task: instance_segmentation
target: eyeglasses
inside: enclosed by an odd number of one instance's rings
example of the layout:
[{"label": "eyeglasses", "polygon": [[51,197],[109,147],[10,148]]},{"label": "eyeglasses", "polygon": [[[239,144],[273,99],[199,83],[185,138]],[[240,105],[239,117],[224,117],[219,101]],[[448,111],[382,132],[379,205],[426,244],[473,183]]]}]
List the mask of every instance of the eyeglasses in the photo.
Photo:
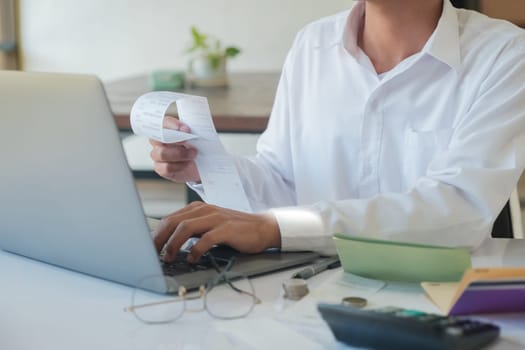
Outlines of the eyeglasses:
[{"label": "eyeglasses", "polygon": [[[212,317],[220,319],[235,319],[244,317],[252,311],[255,305],[261,303],[260,299],[256,296],[252,282],[244,275],[230,271],[235,261],[235,257],[230,258],[224,268],[220,268],[216,258],[209,253],[207,255],[216,273],[205,286],[201,285],[196,295],[188,295],[187,289],[177,283],[176,278],[165,276],[150,276],[143,279],[138,283],[132,294],[131,305],[124,310],[133,313],[137,319],[148,324],[160,324],[174,322],[182,316],[185,311],[194,312],[206,310]],[[177,295],[161,294],[147,291],[147,287],[163,285],[167,283],[169,290],[178,290]],[[194,306],[199,300],[198,306]]]}]

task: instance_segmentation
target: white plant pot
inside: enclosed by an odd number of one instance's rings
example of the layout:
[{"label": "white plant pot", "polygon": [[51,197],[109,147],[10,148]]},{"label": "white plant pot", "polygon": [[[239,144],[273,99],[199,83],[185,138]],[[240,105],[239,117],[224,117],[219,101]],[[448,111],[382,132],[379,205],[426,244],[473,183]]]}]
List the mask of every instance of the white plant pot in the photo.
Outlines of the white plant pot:
[{"label": "white plant pot", "polygon": [[189,68],[189,77],[190,83],[196,86],[203,86],[207,87],[224,86],[228,85],[226,61],[227,62],[226,56],[221,58],[216,66],[213,65],[210,59],[206,56],[196,56],[190,61]]}]

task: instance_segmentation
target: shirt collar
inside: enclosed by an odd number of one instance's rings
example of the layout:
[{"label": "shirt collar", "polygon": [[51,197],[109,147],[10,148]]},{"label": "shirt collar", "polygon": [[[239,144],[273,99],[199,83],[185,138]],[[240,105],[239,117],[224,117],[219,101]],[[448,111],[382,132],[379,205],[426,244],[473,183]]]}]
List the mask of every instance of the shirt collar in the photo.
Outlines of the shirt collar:
[{"label": "shirt collar", "polygon": [[[443,8],[441,16],[437,26],[435,30],[421,51],[448,65],[455,70],[459,70],[461,66],[461,60],[459,36],[459,27],[457,14],[456,10],[448,0],[443,1]],[[337,40],[337,44],[343,45],[354,58],[358,56],[361,50],[358,45],[357,40],[360,28],[362,24],[365,11],[365,1],[357,1],[352,8],[342,29],[342,34]]]},{"label": "shirt collar", "polygon": [[362,25],[365,12],[365,1],[357,1],[351,9],[349,14],[342,34],[340,38],[339,38],[341,45],[347,49],[349,53],[356,57],[358,56],[361,50],[358,45],[358,36]]},{"label": "shirt collar", "polygon": [[461,68],[461,58],[459,32],[459,28],[457,11],[448,0],[444,0],[443,6],[442,15],[434,32],[424,47],[422,51],[427,54],[448,65],[457,71]]}]

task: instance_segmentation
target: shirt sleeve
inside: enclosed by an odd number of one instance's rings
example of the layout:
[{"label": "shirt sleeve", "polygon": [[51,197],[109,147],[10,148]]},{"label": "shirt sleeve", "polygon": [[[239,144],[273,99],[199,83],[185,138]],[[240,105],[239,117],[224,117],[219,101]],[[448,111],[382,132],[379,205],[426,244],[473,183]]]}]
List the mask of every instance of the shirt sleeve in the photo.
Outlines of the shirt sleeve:
[{"label": "shirt sleeve", "polygon": [[[267,129],[260,137],[257,144],[257,155],[252,157],[231,156],[238,170],[240,178],[249,201],[254,212],[260,212],[272,207],[290,206],[296,204],[293,180],[292,159],[290,150],[289,125],[289,118],[290,108],[288,92],[288,68],[293,48],[287,56],[279,82],[272,111]],[[199,194],[206,201],[206,194],[202,185],[194,183],[187,183],[187,185]]]}]

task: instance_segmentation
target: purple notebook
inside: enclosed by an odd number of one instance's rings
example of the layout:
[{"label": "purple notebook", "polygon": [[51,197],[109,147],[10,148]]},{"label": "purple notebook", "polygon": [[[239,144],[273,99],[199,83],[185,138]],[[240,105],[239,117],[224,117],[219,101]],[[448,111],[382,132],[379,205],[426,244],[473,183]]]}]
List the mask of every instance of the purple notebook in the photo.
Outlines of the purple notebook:
[{"label": "purple notebook", "polygon": [[518,280],[505,280],[483,281],[472,282],[463,292],[451,309],[449,315],[479,314],[488,313],[500,313],[525,312],[525,280],[522,279]]}]

